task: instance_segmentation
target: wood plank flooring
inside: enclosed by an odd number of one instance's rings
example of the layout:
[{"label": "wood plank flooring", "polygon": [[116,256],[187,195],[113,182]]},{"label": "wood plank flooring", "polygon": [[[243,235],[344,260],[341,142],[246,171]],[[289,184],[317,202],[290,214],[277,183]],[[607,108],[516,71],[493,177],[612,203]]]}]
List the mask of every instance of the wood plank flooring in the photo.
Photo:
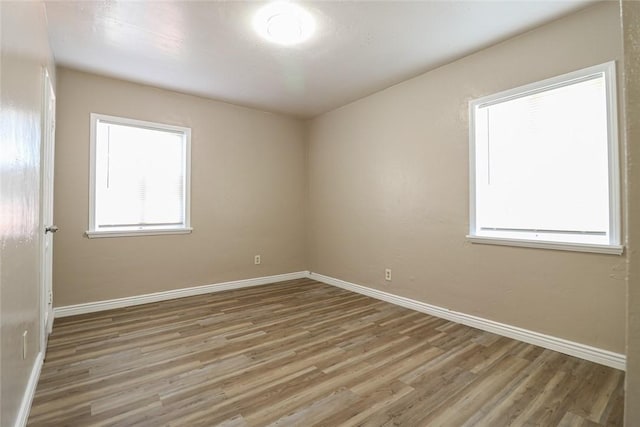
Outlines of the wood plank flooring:
[{"label": "wood plank flooring", "polygon": [[179,299],[56,320],[28,424],[35,426],[316,426],[622,426],[623,409],[623,372],[410,310],[310,280],[304,279],[263,286]]}]

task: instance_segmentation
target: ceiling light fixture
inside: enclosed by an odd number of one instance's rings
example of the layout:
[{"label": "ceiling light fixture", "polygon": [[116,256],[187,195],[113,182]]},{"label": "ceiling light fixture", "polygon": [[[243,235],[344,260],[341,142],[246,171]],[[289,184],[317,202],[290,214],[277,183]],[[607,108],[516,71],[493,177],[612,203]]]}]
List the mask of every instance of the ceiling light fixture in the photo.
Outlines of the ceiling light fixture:
[{"label": "ceiling light fixture", "polygon": [[253,24],[256,31],[263,37],[270,41],[284,45],[292,45],[300,43],[306,40],[311,36],[315,29],[315,22],[311,14],[296,4],[289,2],[275,2],[267,5],[258,10],[254,17]]}]

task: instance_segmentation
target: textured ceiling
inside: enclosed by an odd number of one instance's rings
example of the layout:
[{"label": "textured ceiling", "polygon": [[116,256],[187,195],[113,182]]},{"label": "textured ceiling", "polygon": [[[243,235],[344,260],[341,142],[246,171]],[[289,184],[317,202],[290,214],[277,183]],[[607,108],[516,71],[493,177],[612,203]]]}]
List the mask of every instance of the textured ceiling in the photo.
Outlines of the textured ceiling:
[{"label": "textured ceiling", "polygon": [[311,39],[300,45],[289,47],[277,46],[259,38],[250,26],[253,15],[264,2],[159,2],[119,2],[109,1],[45,2],[52,48],[58,64],[109,76],[301,117],[312,117],[545,23],[591,4],[592,0],[513,0],[509,1],[322,1],[298,2],[311,12],[317,21],[317,31]]}]

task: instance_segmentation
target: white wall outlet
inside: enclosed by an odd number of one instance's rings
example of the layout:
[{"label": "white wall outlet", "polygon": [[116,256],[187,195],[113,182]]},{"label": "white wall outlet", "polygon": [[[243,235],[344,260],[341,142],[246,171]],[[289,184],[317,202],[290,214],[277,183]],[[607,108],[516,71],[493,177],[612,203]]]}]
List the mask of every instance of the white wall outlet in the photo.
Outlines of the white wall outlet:
[{"label": "white wall outlet", "polygon": [[28,332],[26,329],[23,333],[23,346],[22,357],[24,361],[27,357],[27,338]]},{"label": "white wall outlet", "polygon": [[385,280],[387,281],[391,281],[391,269],[387,268],[385,270]]},{"label": "white wall outlet", "polygon": [[261,255],[255,255],[254,258],[254,264],[256,265],[260,265],[261,263]]}]

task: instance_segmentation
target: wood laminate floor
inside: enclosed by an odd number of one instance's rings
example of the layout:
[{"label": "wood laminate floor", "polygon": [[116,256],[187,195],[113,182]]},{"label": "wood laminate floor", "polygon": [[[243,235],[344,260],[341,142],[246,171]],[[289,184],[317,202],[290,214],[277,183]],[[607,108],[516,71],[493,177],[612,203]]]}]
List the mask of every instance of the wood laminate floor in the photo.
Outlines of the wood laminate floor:
[{"label": "wood laminate floor", "polygon": [[29,419],[28,426],[278,426],[502,426],[622,426],[624,372],[423,314],[307,279],[264,286],[184,298],[56,320]]}]

